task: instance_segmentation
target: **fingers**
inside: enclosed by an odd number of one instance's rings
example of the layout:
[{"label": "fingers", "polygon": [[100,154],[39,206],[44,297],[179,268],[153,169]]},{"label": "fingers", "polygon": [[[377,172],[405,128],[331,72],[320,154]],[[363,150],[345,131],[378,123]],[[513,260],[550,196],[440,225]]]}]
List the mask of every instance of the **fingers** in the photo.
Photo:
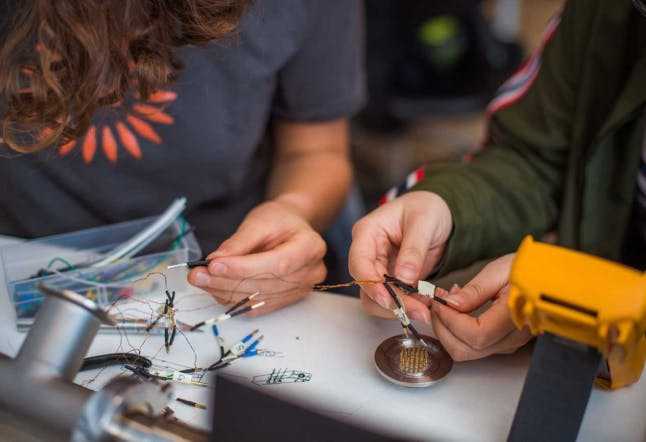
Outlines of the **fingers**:
[{"label": "fingers", "polygon": [[[508,289],[506,285],[499,293],[500,297],[492,304],[490,308],[478,317],[474,317],[467,313],[462,313],[456,310],[437,303],[432,304],[432,323],[435,334],[455,361],[462,361],[476,359],[499,353],[511,353],[531,339],[531,335],[527,329],[517,330],[512,322],[507,305]],[[451,298],[461,293],[459,287],[454,286],[447,296]]]},{"label": "fingers", "polygon": [[384,235],[377,226],[371,224],[364,219],[353,226],[352,235],[352,241],[349,252],[349,273],[357,280],[381,280],[382,276],[381,271],[385,271],[385,268],[379,268],[378,254],[382,246],[387,245],[387,242],[383,241]]},{"label": "fingers", "polygon": [[248,295],[257,291],[261,293],[260,298],[270,299],[279,298],[294,292],[309,293],[313,285],[322,281],[326,275],[325,265],[321,262],[317,262],[292,274],[285,278],[279,279],[271,275],[266,275],[244,280],[213,276],[203,268],[193,269],[189,274],[189,282],[213,295],[221,303],[227,303],[236,302]]},{"label": "fingers", "polygon": [[386,319],[393,319],[394,316],[392,311],[383,307],[376,303],[374,301],[371,297],[367,295],[365,291],[361,290],[360,294],[360,298],[361,304],[365,312],[370,315]]},{"label": "fingers", "polygon": [[456,311],[452,308],[436,303],[432,304],[432,313],[443,326],[457,339],[475,350],[483,350],[495,344],[515,329],[515,326],[511,318],[505,301],[506,296],[493,304],[488,310],[478,317]]},{"label": "fingers", "polygon": [[459,291],[452,296],[458,309],[463,312],[470,312],[476,309],[492,298],[498,295],[501,290],[507,285],[509,277],[512,260],[514,255],[506,255],[488,264],[469,282]]},{"label": "fingers", "polygon": [[410,318],[410,319],[420,321],[426,324],[431,324],[431,313],[429,310],[428,306],[419,300],[411,296],[405,295],[401,297],[404,302],[405,310]]},{"label": "fingers", "polygon": [[410,284],[416,283],[421,277],[422,269],[433,240],[434,231],[427,218],[423,216],[423,212],[415,210],[409,210],[404,213],[404,218],[402,222],[402,240],[395,266],[395,276],[400,279]]},{"label": "fingers", "polygon": [[[388,272],[389,253],[391,246],[386,234],[379,226],[371,222],[368,218],[364,219],[355,225],[352,232],[353,238],[349,253],[349,272],[356,281],[382,281],[384,274]],[[362,292],[383,308],[388,308],[391,301],[389,295],[381,284],[363,284]]]},{"label": "fingers", "polygon": [[399,198],[399,202],[403,205],[401,224],[401,241],[395,267],[395,276],[409,283],[413,283],[422,278],[436,266],[444,250],[445,244],[452,229],[452,216],[446,202],[439,196],[430,192],[419,191],[409,193]]},{"label": "fingers", "polygon": [[326,244],[319,235],[312,231],[308,231],[297,234],[271,250],[242,256],[231,256],[214,258],[209,264],[208,269],[211,276],[218,276],[224,278],[241,280],[258,275],[273,275],[278,278],[285,277],[313,263],[322,261],[326,251]]},{"label": "fingers", "polygon": [[207,258],[209,260],[220,257],[227,256],[245,255],[254,251],[261,247],[266,239],[267,235],[265,230],[257,227],[252,224],[243,222],[236,232],[228,239],[221,243],[217,250],[208,255]]},{"label": "fingers", "polygon": [[525,344],[531,339],[531,335],[527,329],[519,330],[513,330],[493,345],[480,349],[476,349],[454,336],[451,332],[439,319],[435,314],[432,318],[433,329],[437,337],[454,361],[458,362],[479,359],[495,354],[504,353],[512,353]]},{"label": "fingers", "polygon": [[[392,273],[400,279],[412,284],[432,270],[443,253],[444,245],[452,229],[452,217],[448,207],[441,197],[430,192],[420,191],[409,193],[377,209],[358,222],[353,229],[353,240],[350,251],[349,262],[350,273],[357,280],[381,280],[384,273]],[[364,288],[367,294],[384,308],[388,305],[387,293],[378,286]]]},{"label": "fingers", "polygon": [[[410,319],[417,321],[423,322],[426,324],[431,324],[431,315],[427,305],[412,296],[404,295],[400,295],[405,310]],[[387,296],[390,301],[386,308],[379,305],[362,290],[360,294],[361,302],[364,309],[368,314],[379,317],[389,319],[394,319],[395,317],[392,310],[396,308],[396,306],[388,294]]]}]

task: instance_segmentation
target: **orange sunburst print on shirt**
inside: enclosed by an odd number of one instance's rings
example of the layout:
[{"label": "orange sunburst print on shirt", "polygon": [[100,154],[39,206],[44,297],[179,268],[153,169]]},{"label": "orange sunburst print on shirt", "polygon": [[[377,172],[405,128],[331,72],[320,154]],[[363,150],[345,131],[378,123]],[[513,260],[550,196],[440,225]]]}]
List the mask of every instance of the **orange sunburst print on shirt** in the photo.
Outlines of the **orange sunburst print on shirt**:
[{"label": "orange sunburst print on shirt", "polygon": [[151,123],[166,125],[174,124],[174,118],[163,110],[163,106],[176,100],[177,94],[171,91],[161,90],[152,94],[146,102],[137,102],[131,105],[123,120],[116,121],[113,125],[107,124],[96,124],[91,126],[83,137],[69,142],[59,147],[58,152],[60,156],[66,156],[76,148],[81,149],[81,155],[85,163],[89,164],[93,161],[98,150],[102,151],[104,156],[112,163],[116,163],[121,149],[135,159],[141,159],[143,155],[138,139],[144,139],[155,144],[161,144],[163,140]]}]

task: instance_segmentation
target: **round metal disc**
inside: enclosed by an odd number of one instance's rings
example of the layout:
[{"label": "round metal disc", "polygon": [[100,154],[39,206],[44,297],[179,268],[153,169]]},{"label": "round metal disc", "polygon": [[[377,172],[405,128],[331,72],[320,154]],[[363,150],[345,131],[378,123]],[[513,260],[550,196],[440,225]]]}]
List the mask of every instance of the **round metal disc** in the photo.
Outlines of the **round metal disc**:
[{"label": "round metal disc", "polygon": [[428,336],[421,336],[429,346],[425,346],[418,341],[403,335],[398,335],[387,339],[381,343],[375,352],[375,362],[377,369],[382,376],[391,382],[406,387],[427,387],[444,378],[452,368],[453,361],[439,341]]}]

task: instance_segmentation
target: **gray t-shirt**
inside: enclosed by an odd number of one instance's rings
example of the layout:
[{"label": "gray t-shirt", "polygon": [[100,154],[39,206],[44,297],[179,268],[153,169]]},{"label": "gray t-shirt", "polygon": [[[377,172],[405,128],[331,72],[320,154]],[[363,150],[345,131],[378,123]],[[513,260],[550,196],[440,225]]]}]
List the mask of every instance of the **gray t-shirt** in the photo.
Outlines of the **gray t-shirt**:
[{"label": "gray t-shirt", "polygon": [[242,22],[239,35],[226,43],[214,42],[203,48],[185,47],[180,53],[185,66],[177,82],[166,90],[157,92],[145,103],[136,100],[99,111],[88,133],[73,143],[32,155],[16,155],[0,144],[0,234],[36,237],[158,214],[177,196],[187,196],[189,204],[187,214],[205,251],[210,251],[233,232],[248,211],[263,200],[272,159],[272,147],[265,136],[273,118],[300,121],[321,121],[350,116],[363,104],[365,94],[362,49],[362,6],[359,0],[263,0],[256,2]]}]

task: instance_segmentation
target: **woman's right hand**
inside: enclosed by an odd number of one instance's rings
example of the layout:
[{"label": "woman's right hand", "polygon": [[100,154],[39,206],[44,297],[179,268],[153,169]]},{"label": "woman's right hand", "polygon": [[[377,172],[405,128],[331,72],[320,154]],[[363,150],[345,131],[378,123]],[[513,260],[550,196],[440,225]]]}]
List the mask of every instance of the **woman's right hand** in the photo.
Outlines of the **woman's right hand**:
[{"label": "woman's right hand", "polygon": [[[350,249],[349,262],[349,271],[356,281],[382,281],[384,274],[390,274],[405,282],[416,286],[418,280],[427,276],[435,267],[444,253],[445,246],[453,227],[452,215],[446,202],[438,195],[425,191],[414,191],[406,194],[378,208],[357,222],[353,229],[353,241]],[[361,298],[364,308],[371,314],[388,318],[393,318],[392,310],[394,306],[388,293],[381,284],[362,284]],[[430,310],[420,297],[402,296],[407,312],[412,319],[430,323]]]}]

